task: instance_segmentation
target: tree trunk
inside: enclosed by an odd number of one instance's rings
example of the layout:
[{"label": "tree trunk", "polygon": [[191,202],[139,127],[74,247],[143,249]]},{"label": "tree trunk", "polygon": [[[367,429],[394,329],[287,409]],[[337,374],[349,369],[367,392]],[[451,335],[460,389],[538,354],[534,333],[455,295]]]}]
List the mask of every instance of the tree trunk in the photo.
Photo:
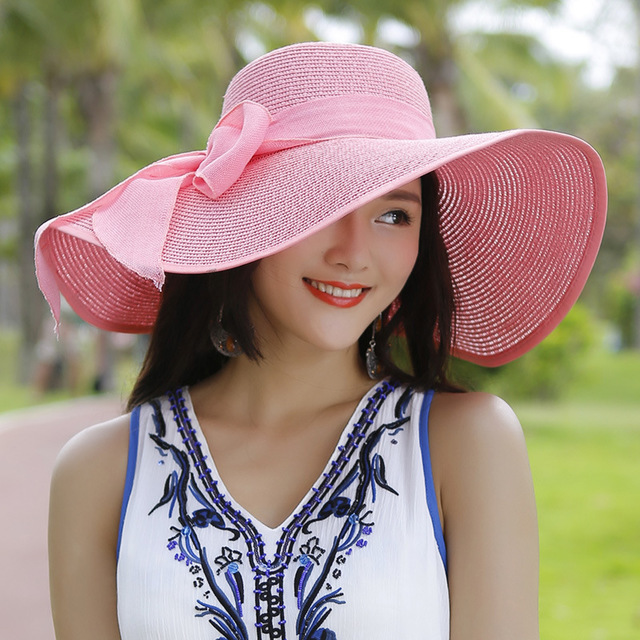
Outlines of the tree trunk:
[{"label": "tree trunk", "polygon": [[43,191],[42,220],[46,220],[61,213],[58,208],[58,197],[59,175],[58,170],[59,148],[59,135],[60,121],[58,115],[58,110],[60,87],[60,80],[54,72],[48,72],[45,79],[45,86],[46,90],[44,108],[44,126],[43,135],[44,139],[43,152],[43,177],[42,181]]},{"label": "tree trunk", "polygon": [[[87,126],[87,138],[89,149],[89,163],[87,177],[87,185],[90,199],[94,199],[105,192],[113,185],[115,172],[115,159],[116,143],[115,139],[116,121],[116,92],[118,76],[116,69],[106,69],[86,77],[79,83],[79,101],[81,110]],[[97,359],[93,385],[96,391],[112,391],[115,385],[114,375],[115,359],[108,332],[100,331],[97,337]]]},{"label": "tree trunk", "polygon": [[[637,134],[636,155],[636,169],[637,173],[636,188],[636,197],[635,246],[636,253],[640,248],[640,117],[636,129]],[[640,279],[640,267],[636,266],[636,274],[634,279],[636,283],[636,287],[632,294],[635,296],[634,307],[632,345],[635,349],[640,350],[640,286],[637,284]],[[635,0],[633,7],[635,14],[637,46],[637,50],[640,51],[640,0]],[[636,95],[637,105],[640,110],[640,60],[636,60]]]},{"label": "tree trunk", "polygon": [[458,70],[455,63],[452,48],[448,42],[438,56],[431,53],[428,43],[421,42],[414,51],[416,58],[416,69],[424,80],[429,96],[435,125],[438,137],[447,137],[468,132],[468,124],[460,105],[456,90]]},{"label": "tree trunk", "polygon": [[117,74],[115,70],[107,69],[90,75],[82,79],[79,85],[79,100],[82,114],[87,126],[87,140],[89,148],[89,163],[87,177],[88,194],[90,199],[97,197],[113,186],[115,155],[115,131]]},{"label": "tree trunk", "polygon": [[19,382],[26,383],[31,380],[35,349],[40,333],[44,308],[44,301],[38,289],[34,275],[33,248],[33,238],[40,221],[36,204],[36,193],[31,152],[31,143],[33,128],[33,121],[29,96],[30,84],[26,82],[20,85],[13,100],[13,109],[16,137],[16,155],[17,181],[16,188],[18,199],[18,295],[20,330],[20,344],[17,377]]}]

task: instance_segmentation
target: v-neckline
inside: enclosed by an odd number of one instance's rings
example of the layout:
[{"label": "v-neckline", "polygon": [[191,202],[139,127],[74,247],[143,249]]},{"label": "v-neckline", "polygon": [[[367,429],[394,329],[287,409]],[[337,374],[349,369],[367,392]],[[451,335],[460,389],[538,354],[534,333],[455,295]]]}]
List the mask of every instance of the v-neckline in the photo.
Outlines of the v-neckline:
[{"label": "v-neckline", "polygon": [[[274,527],[268,525],[255,516],[237,501],[226,485],[218,469],[213,455],[194,409],[188,386],[181,390],[188,419],[206,462],[205,468],[200,475],[201,481],[205,476],[212,485],[216,486],[222,497],[231,504],[232,508],[263,533],[267,533],[271,537],[283,531],[287,532],[289,527],[318,495],[319,488],[328,476],[340,457],[344,455],[345,448],[356,427],[360,421],[359,417],[365,412],[367,406],[380,390],[382,385],[387,386],[389,393],[394,387],[388,381],[384,380],[375,383],[362,397],[342,429],[337,444],[333,450],[322,471],[294,508],[281,523]],[[346,461],[351,460],[351,455]]]}]

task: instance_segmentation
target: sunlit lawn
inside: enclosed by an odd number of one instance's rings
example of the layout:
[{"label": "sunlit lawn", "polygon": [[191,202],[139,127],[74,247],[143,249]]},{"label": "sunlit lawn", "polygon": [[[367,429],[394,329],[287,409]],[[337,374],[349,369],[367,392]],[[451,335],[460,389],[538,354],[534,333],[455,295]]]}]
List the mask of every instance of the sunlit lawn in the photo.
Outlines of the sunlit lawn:
[{"label": "sunlit lawn", "polygon": [[640,638],[640,428],[629,428],[627,408],[622,411],[619,422],[616,407],[610,407],[608,413],[609,422],[601,427],[581,426],[579,422],[549,420],[546,410],[537,415],[534,408],[520,411],[527,437],[538,502],[541,552],[541,586],[540,593],[541,637],[546,640],[596,640],[605,639],[620,640]]},{"label": "sunlit lawn", "polygon": [[[542,640],[635,640],[640,638],[640,354],[601,355],[592,361],[585,371],[581,385],[570,390],[562,402],[552,404],[513,402],[526,433],[537,496],[540,527],[541,561],[540,615]],[[29,390],[12,383],[11,368],[12,341],[0,333],[0,346],[4,357],[0,359],[0,412],[28,405],[33,401]],[[64,393],[45,400],[65,399]]]},{"label": "sunlit lawn", "polygon": [[540,524],[541,570],[540,604],[541,636],[542,640],[635,640],[640,638],[640,358],[637,354],[599,359],[592,363],[592,370],[582,386],[571,391],[570,399],[555,405],[516,404],[515,408],[525,429],[536,489]]}]

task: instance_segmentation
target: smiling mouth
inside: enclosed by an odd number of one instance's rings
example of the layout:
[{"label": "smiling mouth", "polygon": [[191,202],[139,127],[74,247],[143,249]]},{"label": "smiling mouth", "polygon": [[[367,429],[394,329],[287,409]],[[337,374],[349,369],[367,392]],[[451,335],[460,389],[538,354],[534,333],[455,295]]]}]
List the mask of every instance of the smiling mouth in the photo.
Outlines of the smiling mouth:
[{"label": "smiling mouth", "polygon": [[352,286],[347,288],[342,288],[336,285],[331,284],[306,278],[303,279],[315,289],[333,296],[341,298],[358,298],[366,288],[359,285]]},{"label": "smiling mouth", "polygon": [[366,287],[360,284],[348,285],[341,283],[333,283],[318,281],[308,278],[303,278],[303,280],[312,294],[319,299],[329,304],[340,307],[349,307],[354,306],[363,300],[366,294],[370,291],[370,287]]}]

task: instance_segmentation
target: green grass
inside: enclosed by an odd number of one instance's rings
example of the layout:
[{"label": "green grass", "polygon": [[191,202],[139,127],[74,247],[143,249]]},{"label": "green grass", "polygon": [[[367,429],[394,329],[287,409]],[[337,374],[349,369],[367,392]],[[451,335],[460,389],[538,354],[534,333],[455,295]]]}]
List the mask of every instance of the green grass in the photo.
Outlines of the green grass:
[{"label": "green grass", "polygon": [[[629,428],[629,412],[626,406],[618,415],[614,408],[608,408],[608,426],[583,425],[579,417],[571,421],[565,417],[550,421],[547,407],[538,416],[530,407],[519,412],[527,438],[539,512],[541,563],[540,605],[541,637],[547,640],[628,640],[640,638],[640,428]],[[636,406],[636,424],[640,409]],[[605,414],[604,407],[595,413]]]},{"label": "green grass", "polygon": [[526,434],[539,511],[541,566],[540,581],[540,619],[542,640],[630,640],[640,638],[640,354],[630,352],[619,354],[595,353],[586,364],[579,383],[569,388],[562,403],[513,403]]}]

